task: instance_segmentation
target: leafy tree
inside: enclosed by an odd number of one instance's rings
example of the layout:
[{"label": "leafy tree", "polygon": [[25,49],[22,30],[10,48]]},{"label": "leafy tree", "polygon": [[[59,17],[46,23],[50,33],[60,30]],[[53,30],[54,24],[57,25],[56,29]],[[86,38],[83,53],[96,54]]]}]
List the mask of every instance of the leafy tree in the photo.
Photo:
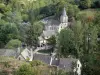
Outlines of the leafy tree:
[{"label": "leafy tree", "polygon": [[48,44],[53,45],[57,44],[56,43],[56,37],[55,36],[51,36],[48,40],[47,38]]},{"label": "leafy tree", "polygon": [[[84,38],[83,38],[83,55],[81,56],[82,60],[81,60],[83,65],[83,74],[87,74],[87,75],[95,74],[92,72],[97,71],[93,68],[93,65],[95,65],[95,60],[96,58],[95,58],[95,54],[94,53],[97,52],[97,34],[98,34],[97,28],[91,24],[89,25],[89,24],[85,25],[85,27],[84,27]],[[86,71],[88,69],[88,71]],[[99,73],[99,72],[98,73]],[[96,73],[95,73],[96,74]]]},{"label": "leafy tree", "polygon": [[41,22],[38,22],[34,23],[34,24],[30,26],[29,31],[28,29],[27,34],[26,41],[28,45],[33,46],[31,45],[37,46],[38,36],[42,33],[43,29],[43,24]]},{"label": "leafy tree", "polygon": [[81,47],[83,44],[83,28],[81,22],[82,21],[77,21],[73,27],[72,29],[74,33],[74,38],[75,44],[75,48],[77,52],[76,56],[78,56],[78,59],[82,54],[82,47]]},{"label": "leafy tree", "polygon": [[82,23],[83,24],[88,23],[92,22],[91,23],[95,20],[95,14],[93,12],[89,11],[80,11],[82,12],[78,13],[76,18],[78,19],[76,20],[80,20]]},{"label": "leafy tree", "polygon": [[[85,53],[87,54],[93,52],[97,50],[97,42],[98,32],[96,26],[92,26],[94,25],[90,23],[91,24],[88,24],[84,25],[84,36],[83,43],[84,41],[83,45]],[[87,51],[85,51],[85,50],[86,50]]]},{"label": "leafy tree", "polygon": [[79,9],[77,5],[73,5],[69,3],[67,5],[67,11],[69,18],[69,19],[73,17],[77,17],[76,16],[79,11]]},{"label": "leafy tree", "polygon": [[56,17],[60,17],[60,16],[62,12],[61,13],[62,9],[63,7],[64,9],[65,2],[66,1],[63,0],[59,1],[56,5],[56,9],[55,7],[56,12],[55,16],[56,14]]},{"label": "leafy tree", "polygon": [[33,70],[31,66],[27,64],[23,64],[25,65],[20,66],[15,75],[34,75],[34,74]]},{"label": "leafy tree", "polygon": [[11,24],[1,20],[2,21],[0,27],[0,41],[2,41],[5,45],[10,39],[14,39],[18,38],[19,34],[19,32],[15,24],[13,23],[11,23]]},{"label": "leafy tree", "polygon": [[52,36],[48,39],[47,40],[49,45],[52,45],[52,52],[53,52],[56,45],[56,36]]},{"label": "leafy tree", "polygon": [[74,42],[74,34],[72,30],[68,29],[63,29],[65,30],[62,30],[58,36],[58,46],[59,52],[61,56],[67,57],[67,55],[72,54],[76,53],[75,52],[74,49],[75,51]]},{"label": "leafy tree", "polygon": [[92,4],[91,0],[80,0],[80,7],[84,9],[89,8],[90,8]]},{"label": "leafy tree", "polygon": [[100,13],[98,11],[95,16],[94,23],[95,27],[96,25],[99,33],[98,34],[100,37]]},{"label": "leafy tree", "polygon": [[17,48],[21,46],[21,41],[17,39],[12,39],[14,40],[11,40],[7,43],[6,48],[13,49],[13,48]]},{"label": "leafy tree", "polygon": [[100,8],[100,1],[98,0],[93,0],[93,2],[92,7],[96,8]]}]

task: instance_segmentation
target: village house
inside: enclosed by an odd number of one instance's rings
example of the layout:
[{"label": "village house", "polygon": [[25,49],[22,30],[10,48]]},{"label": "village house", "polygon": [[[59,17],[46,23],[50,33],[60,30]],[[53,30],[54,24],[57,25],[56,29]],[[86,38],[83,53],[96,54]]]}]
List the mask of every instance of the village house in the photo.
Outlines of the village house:
[{"label": "village house", "polygon": [[33,53],[32,49],[28,50],[30,49],[25,48],[21,53],[18,58],[20,60],[27,60],[28,57],[29,59],[29,61],[36,60],[37,60],[41,61],[51,66],[55,66],[61,69],[63,69],[67,71],[68,72],[72,72],[78,74],[76,75],[81,75],[81,71],[82,65],[79,59],[74,58],[70,57],[66,58],[56,58],[56,53],[52,53],[52,55],[47,54],[49,55],[43,54]]}]

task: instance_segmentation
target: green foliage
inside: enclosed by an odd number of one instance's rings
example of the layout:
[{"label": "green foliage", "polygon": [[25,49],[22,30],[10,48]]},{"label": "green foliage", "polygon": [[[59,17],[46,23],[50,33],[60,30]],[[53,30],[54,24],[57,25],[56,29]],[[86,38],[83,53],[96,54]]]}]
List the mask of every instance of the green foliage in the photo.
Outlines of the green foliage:
[{"label": "green foliage", "polygon": [[100,12],[97,12],[95,16],[94,25],[96,25],[100,36]]},{"label": "green foliage", "polygon": [[11,48],[9,49],[17,48],[21,46],[21,41],[17,39],[12,39],[14,40],[11,40],[7,43],[6,48]]},{"label": "green foliage", "polygon": [[28,21],[28,15],[27,14],[23,14],[22,17],[23,21],[26,22]]},{"label": "green foliage", "polygon": [[77,21],[73,27],[72,28],[72,29],[74,33],[74,37],[75,47],[77,54],[76,52],[75,56],[79,57],[83,54],[80,53],[82,53],[82,49],[81,45],[83,44],[83,29],[81,21]]},{"label": "green foliage", "polygon": [[65,7],[67,11],[67,13],[69,17],[69,18],[76,17],[76,16],[79,11],[79,9],[77,5],[73,4],[73,1],[67,0],[69,1],[62,0],[58,2],[55,9],[56,9],[56,13],[55,11],[57,17],[59,18],[62,12],[62,9]]},{"label": "green foliage", "polygon": [[55,36],[51,36],[48,40],[47,38],[48,44],[53,45],[57,44],[56,43],[56,37]]},{"label": "green foliage", "polygon": [[36,60],[32,61],[31,60],[30,64],[32,67],[36,66],[45,65],[42,61]]},{"label": "green foliage", "polygon": [[80,11],[77,15],[77,20],[79,20],[83,23],[81,24],[89,22],[93,22],[95,18],[95,13],[97,12],[90,10],[82,10],[84,11]]},{"label": "green foliage", "polygon": [[11,67],[10,66],[9,62],[3,62],[4,66],[7,68]]},{"label": "green foliage", "polygon": [[29,65],[25,64],[21,66],[20,66],[15,75],[34,75],[34,73],[32,67]]},{"label": "green foliage", "polygon": [[65,56],[63,57],[68,57],[66,56],[70,54],[73,53],[71,54],[75,53],[74,49],[75,51],[74,47],[75,49],[74,44],[74,34],[72,30],[68,29],[65,29],[61,31],[58,37],[58,41],[59,51],[60,55]]},{"label": "green foliage", "polygon": [[57,75],[71,75],[69,74],[64,70],[58,70],[58,71]]},{"label": "green foliage", "polygon": [[100,68],[99,66],[100,66],[99,62],[100,63],[99,57],[100,59],[100,54],[98,53],[93,53],[95,54],[86,55],[82,58],[85,60],[81,62],[85,62],[83,64],[83,73],[82,71],[83,74],[92,75],[92,74],[95,75],[99,75],[100,71],[99,72]]},{"label": "green foliage", "polygon": [[80,7],[84,9],[89,8],[91,7],[92,3],[92,1],[90,0],[80,0]]},{"label": "green foliage", "polygon": [[[69,18],[69,20],[71,23],[73,18],[75,18],[77,21],[73,23],[72,29],[62,30],[60,34],[58,35],[58,39],[57,41],[59,52],[61,56],[67,57],[67,55],[72,54],[81,59],[82,59],[83,71],[84,71],[83,74],[88,75],[98,75],[100,70],[99,66],[100,64],[99,55],[96,53],[99,53],[100,46],[100,42],[97,42],[97,39],[98,35],[97,35],[98,33],[100,37],[100,16],[99,9],[95,16],[94,10],[92,11],[87,10],[79,12],[80,11],[78,7],[78,4],[81,9],[86,9],[91,7],[92,4],[92,7],[100,7],[100,1],[98,0],[80,0],[79,3],[75,4],[74,0],[35,0],[37,1],[31,0],[0,0],[0,47],[5,47],[5,44],[7,48],[15,48],[22,45],[21,44],[21,41],[24,42],[29,45],[32,46],[37,46],[38,37],[38,35],[39,37],[43,30],[43,24],[39,22],[37,22],[43,18],[50,16],[55,15],[58,20],[60,16],[63,8],[64,7],[65,7]],[[16,75],[32,75],[32,73],[30,69],[30,66],[26,66],[24,65],[22,69],[21,67],[19,71],[18,69],[18,74]],[[56,39],[53,37],[49,39],[49,44],[51,44],[55,45]],[[59,75],[66,75],[66,73],[60,72],[59,71]],[[40,62],[35,62],[36,64],[34,65],[40,65]],[[88,40],[86,39],[90,38],[90,40]],[[20,71],[25,71],[23,72]],[[28,71],[27,73],[25,72]],[[18,40],[22,40],[20,41]],[[94,54],[95,53],[97,54]]]},{"label": "green foliage", "polygon": [[17,28],[15,24],[13,23],[8,23],[2,20],[1,19],[0,30],[0,41],[4,43],[5,45],[9,40],[18,38],[18,33],[19,33]]},{"label": "green foliage", "polygon": [[76,16],[79,11],[79,9],[77,5],[67,4],[67,11],[69,18],[76,17]]},{"label": "green foliage", "polygon": [[27,32],[26,43],[31,46],[33,46],[31,45],[37,46],[38,36],[42,33],[43,29],[43,24],[40,22],[35,22],[34,24],[30,26],[29,30]]}]

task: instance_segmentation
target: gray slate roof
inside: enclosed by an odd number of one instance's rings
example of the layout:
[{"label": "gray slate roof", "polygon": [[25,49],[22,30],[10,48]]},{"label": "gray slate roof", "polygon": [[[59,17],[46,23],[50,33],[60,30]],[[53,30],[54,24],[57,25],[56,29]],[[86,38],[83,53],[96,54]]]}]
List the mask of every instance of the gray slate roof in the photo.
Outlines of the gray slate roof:
[{"label": "gray slate roof", "polygon": [[[60,58],[59,60],[55,60],[55,59],[52,60],[52,64],[50,65],[54,65],[60,67],[58,68],[66,69],[67,72],[69,72],[73,71],[73,68],[71,67],[76,66],[72,64],[74,63],[77,64],[75,63],[79,60],[78,59],[70,58]],[[33,56],[33,60],[39,60],[47,64],[50,64],[51,56],[47,55],[38,54],[34,54]]]},{"label": "gray slate roof", "polygon": [[67,16],[66,13],[66,11],[65,6],[62,13],[63,16]]},{"label": "gray slate roof", "polygon": [[72,65],[73,61],[75,64],[78,60],[79,59],[69,58],[60,58],[59,67],[65,69],[67,69],[65,70],[69,72],[72,71]]},{"label": "gray slate roof", "polygon": [[16,51],[11,49],[0,49],[0,56],[16,56]]},{"label": "gray slate roof", "polygon": [[59,60],[52,60],[52,65],[59,66]]},{"label": "gray slate roof", "polygon": [[52,25],[50,26],[54,25],[59,26],[60,22],[58,20],[50,19],[47,21],[47,25]]},{"label": "gray slate roof", "polygon": [[51,56],[47,55],[38,54],[34,54],[33,56],[33,60],[39,60],[47,64],[51,64],[50,63]]},{"label": "gray slate roof", "polygon": [[47,37],[50,36],[51,38],[51,36],[56,34],[56,31],[52,30],[46,30],[48,31],[43,31],[43,36]]}]

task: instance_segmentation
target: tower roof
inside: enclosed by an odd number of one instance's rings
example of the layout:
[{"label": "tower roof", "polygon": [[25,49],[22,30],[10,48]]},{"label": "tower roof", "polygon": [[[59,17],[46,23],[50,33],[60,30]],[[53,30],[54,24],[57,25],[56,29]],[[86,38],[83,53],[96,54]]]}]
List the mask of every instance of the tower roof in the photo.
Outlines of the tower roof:
[{"label": "tower roof", "polygon": [[68,15],[67,17],[65,6],[62,13],[62,14],[60,18],[60,22],[63,23],[67,23],[68,21]]},{"label": "tower roof", "polygon": [[66,16],[66,11],[65,6],[62,13],[63,16]]}]

